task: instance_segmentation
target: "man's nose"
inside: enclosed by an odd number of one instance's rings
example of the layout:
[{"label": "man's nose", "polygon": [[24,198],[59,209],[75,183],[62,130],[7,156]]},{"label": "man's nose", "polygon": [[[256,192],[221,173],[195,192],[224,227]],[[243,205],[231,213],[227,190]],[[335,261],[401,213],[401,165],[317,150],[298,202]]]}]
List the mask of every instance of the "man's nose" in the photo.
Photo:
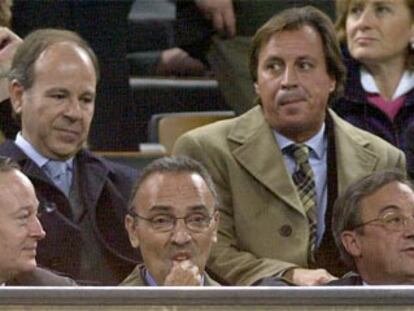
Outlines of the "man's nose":
[{"label": "man's nose", "polygon": [[73,119],[77,119],[81,118],[81,109],[80,105],[81,105],[80,101],[77,99],[71,99],[67,104],[65,108],[65,115]]},{"label": "man's nose", "polygon": [[33,220],[30,224],[30,235],[38,240],[44,239],[46,235],[46,233],[43,228],[37,216],[35,216]]},{"label": "man's nose", "polygon": [[291,66],[287,66],[285,67],[285,71],[283,72],[282,81],[281,86],[282,84],[282,88],[291,89],[289,88],[297,87],[298,83],[298,78],[297,73],[293,65]]},{"label": "man's nose", "polygon": [[180,245],[186,244],[187,243],[191,241],[192,237],[184,221],[184,219],[177,219],[177,221],[172,233],[172,237],[171,238],[173,243]]}]

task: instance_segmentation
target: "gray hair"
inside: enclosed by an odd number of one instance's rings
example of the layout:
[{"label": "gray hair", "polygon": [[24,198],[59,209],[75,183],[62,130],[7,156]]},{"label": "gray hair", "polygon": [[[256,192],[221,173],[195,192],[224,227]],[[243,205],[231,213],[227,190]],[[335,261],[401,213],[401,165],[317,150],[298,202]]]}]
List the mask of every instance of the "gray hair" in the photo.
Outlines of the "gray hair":
[{"label": "gray hair", "polygon": [[143,169],[139,178],[133,187],[129,202],[129,211],[133,211],[134,207],[132,203],[136,194],[145,180],[152,175],[156,173],[195,173],[202,177],[213,197],[215,202],[214,208],[218,209],[219,204],[219,200],[216,188],[212,179],[210,175],[202,164],[195,160],[185,156],[174,156],[172,157],[163,157],[152,162]]},{"label": "gray hair", "polygon": [[350,185],[340,197],[336,201],[333,208],[332,221],[332,231],[337,248],[338,246],[342,261],[354,270],[356,269],[353,257],[347,252],[341,241],[341,234],[345,231],[354,229],[361,234],[363,233],[363,227],[355,229],[362,222],[361,217],[361,213],[360,202],[366,197],[371,195],[384,186],[394,182],[398,182],[406,185],[413,189],[413,185],[405,176],[401,171],[378,171],[364,177]]}]

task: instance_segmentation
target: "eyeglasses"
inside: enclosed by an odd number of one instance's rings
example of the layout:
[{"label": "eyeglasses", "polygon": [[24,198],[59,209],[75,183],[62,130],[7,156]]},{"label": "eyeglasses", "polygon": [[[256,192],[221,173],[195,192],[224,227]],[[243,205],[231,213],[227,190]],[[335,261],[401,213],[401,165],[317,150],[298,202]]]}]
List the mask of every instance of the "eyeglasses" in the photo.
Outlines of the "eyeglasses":
[{"label": "eyeglasses", "polygon": [[412,217],[408,217],[398,213],[392,213],[394,212],[390,213],[387,213],[382,216],[357,225],[352,228],[353,229],[354,229],[370,224],[374,222],[378,222],[387,229],[389,230],[396,231],[402,231],[408,226],[410,222],[412,223],[414,222],[414,218]]},{"label": "eyeglasses", "polygon": [[168,214],[161,214],[148,218],[142,216],[133,211],[128,212],[132,217],[141,219],[146,221],[150,224],[151,228],[156,231],[163,232],[168,232],[172,231],[175,227],[178,220],[181,219],[183,220],[188,230],[195,232],[202,232],[207,229],[210,225],[212,221],[214,213],[212,215],[208,215],[201,213],[193,213],[188,215],[184,217],[176,217],[172,215]]}]

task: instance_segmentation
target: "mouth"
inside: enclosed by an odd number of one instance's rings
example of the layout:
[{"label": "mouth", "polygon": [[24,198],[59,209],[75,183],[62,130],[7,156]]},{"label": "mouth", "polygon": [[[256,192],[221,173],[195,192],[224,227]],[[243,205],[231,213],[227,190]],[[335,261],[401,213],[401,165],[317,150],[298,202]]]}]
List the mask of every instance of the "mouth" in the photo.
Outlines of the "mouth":
[{"label": "mouth", "polygon": [[171,257],[172,261],[178,261],[178,262],[187,260],[191,259],[191,255],[190,252],[177,252]]},{"label": "mouth", "polygon": [[377,40],[376,39],[372,37],[357,37],[354,41],[358,44],[368,44],[373,42]]},{"label": "mouth", "polygon": [[78,140],[81,135],[81,131],[80,130],[68,129],[56,128],[55,130],[62,136],[65,141],[69,141],[70,142],[74,140]]}]

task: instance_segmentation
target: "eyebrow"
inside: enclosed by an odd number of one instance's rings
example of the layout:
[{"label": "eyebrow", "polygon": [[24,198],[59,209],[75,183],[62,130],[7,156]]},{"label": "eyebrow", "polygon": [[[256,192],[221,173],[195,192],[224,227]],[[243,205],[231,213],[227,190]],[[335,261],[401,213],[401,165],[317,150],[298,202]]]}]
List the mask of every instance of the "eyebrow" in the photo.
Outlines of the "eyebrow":
[{"label": "eyebrow", "polygon": [[[154,205],[150,208],[150,212],[172,212],[170,211],[174,208],[172,206],[162,205]],[[201,204],[200,205],[196,205],[187,207],[185,208],[188,209],[192,212],[197,211],[207,211],[208,209],[205,205]]]},{"label": "eyebrow", "polygon": [[387,205],[383,207],[379,210],[379,214],[383,214],[384,212],[391,211],[401,210],[401,207],[398,206],[393,204],[389,204],[391,205]]}]

